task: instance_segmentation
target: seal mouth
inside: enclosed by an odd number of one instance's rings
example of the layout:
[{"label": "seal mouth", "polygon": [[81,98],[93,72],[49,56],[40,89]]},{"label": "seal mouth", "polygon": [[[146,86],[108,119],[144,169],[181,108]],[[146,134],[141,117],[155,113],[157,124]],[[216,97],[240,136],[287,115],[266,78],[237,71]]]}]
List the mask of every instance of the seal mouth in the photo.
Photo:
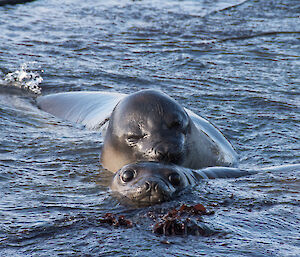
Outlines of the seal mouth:
[{"label": "seal mouth", "polygon": [[169,163],[180,165],[183,163],[184,159],[184,153],[182,152],[167,152],[165,153],[157,151],[154,155],[151,154],[143,156],[145,157],[140,161],[144,161],[146,159],[147,161],[154,162],[159,162],[165,164],[171,164]]},{"label": "seal mouth", "polygon": [[133,199],[134,201],[140,203],[138,204],[147,205],[160,204],[160,203],[168,201],[172,198],[170,194],[160,194],[162,195],[153,194],[149,193],[149,194],[141,196],[141,197]]},{"label": "seal mouth", "polygon": [[138,191],[138,192],[130,197],[132,201],[136,202],[143,205],[149,205],[158,204],[167,201],[171,200],[174,194],[174,189],[170,188],[164,181],[146,181],[144,185]]},{"label": "seal mouth", "polygon": [[158,158],[158,159],[160,162],[169,163],[178,164],[182,163],[183,157],[183,153],[179,153],[181,152],[177,153],[168,153],[163,155],[159,155]]},{"label": "seal mouth", "polygon": [[[169,164],[171,163],[179,165],[184,162],[185,152],[185,147],[184,140],[171,139],[165,138],[167,139],[157,141],[155,142],[151,142],[148,146],[146,151],[140,155],[138,156],[139,162],[147,161],[154,162]],[[178,141],[179,142],[174,142],[174,141]],[[166,137],[168,137],[167,134]]]}]

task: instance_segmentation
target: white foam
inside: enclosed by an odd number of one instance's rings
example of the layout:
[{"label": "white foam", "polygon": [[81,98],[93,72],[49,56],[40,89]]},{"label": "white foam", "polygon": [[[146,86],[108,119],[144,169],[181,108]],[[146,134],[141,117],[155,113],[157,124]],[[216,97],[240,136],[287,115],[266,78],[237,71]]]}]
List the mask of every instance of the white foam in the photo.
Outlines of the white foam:
[{"label": "white foam", "polygon": [[[36,94],[41,94],[41,89],[39,85],[43,80],[43,79],[39,73],[34,71],[29,71],[28,69],[28,65],[32,63],[25,63],[20,66],[20,69],[13,72],[9,73],[4,77],[3,82],[6,86],[10,86],[28,90],[29,91]],[[43,72],[42,69],[41,72]]]}]

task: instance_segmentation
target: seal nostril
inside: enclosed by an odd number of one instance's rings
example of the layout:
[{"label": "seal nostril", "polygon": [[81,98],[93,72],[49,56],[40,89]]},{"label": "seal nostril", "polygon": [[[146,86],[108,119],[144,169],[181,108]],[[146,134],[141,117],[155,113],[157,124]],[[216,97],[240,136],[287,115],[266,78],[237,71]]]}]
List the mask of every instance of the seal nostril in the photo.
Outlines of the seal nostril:
[{"label": "seal nostril", "polygon": [[151,184],[147,181],[145,181],[145,188],[146,192],[150,191],[151,189]]},{"label": "seal nostril", "polygon": [[145,181],[145,191],[148,192],[152,190],[156,192],[159,190],[159,186],[157,182],[150,181],[149,183],[149,181]]},{"label": "seal nostril", "polygon": [[166,153],[165,153],[161,150],[156,150],[156,152],[155,152],[157,160],[161,161],[165,159],[166,159],[167,155]]},{"label": "seal nostril", "polygon": [[158,183],[155,183],[154,187],[153,187],[156,192],[157,192],[159,188]]}]

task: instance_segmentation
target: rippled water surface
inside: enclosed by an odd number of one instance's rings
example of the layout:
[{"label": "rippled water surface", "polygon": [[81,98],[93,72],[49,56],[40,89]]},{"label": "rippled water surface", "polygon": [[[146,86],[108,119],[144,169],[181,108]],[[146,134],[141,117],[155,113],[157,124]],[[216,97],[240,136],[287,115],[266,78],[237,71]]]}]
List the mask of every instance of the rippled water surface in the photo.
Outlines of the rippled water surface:
[{"label": "rippled water surface", "polygon": [[[16,88],[16,83],[8,83],[3,79],[9,72],[22,72],[21,65],[26,64],[25,74],[36,74],[23,80],[39,83],[43,94],[83,90],[101,90],[128,93],[147,88],[159,89],[167,93],[183,105],[209,120],[219,128],[234,146],[240,157],[240,167],[248,169],[299,163],[300,5],[299,0],[250,0],[246,1],[216,0],[116,1],[39,0],[21,5],[0,7],[0,88],[0,127],[1,131],[0,154],[0,256],[151,256],[291,256],[300,256],[300,196],[300,169],[279,169],[243,178],[204,181],[191,192],[169,203],[147,208],[133,209],[123,205],[111,195],[109,189],[98,182],[102,167],[99,161],[102,139],[97,131],[89,131],[80,126],[63,121],[39,110],[31,93]],[[193,204],[200,203],[215,211],[214,215],[204,217],[203,222],[216,233],[210,236],[157,236],[152,231],[153,221],[146,216],[149,210],[159,212],[184,203]],[[97,219],[107,212],[124,214],[136,224],[130,229],[109,227],[99,223]]]}]

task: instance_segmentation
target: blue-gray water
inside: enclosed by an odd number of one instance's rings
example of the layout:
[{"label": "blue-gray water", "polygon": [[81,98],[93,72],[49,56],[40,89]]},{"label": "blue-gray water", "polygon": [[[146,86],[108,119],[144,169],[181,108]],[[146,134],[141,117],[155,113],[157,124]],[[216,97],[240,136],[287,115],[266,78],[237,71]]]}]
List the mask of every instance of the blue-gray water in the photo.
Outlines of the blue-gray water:
[{"label": "blue-gray water", "polygon": [[[20,65],[27,64],[27,73],[39,74],[44,79],[40,84],[43,94],[80,90],[100,90],[130,93],[140,89],[153,88],[166,92],[186,107],[209,120],[219,128],[234,146],[239,155],[241,168],[254,168],[299,163],[300,9],[300,0],[212,0],[120,1],[38,0],[22,5],[0,7],[0,77],[20,69]],[[97,183],[101,167],[99,161],[102,139],[98,133],[58,119],[37,109],[33,97],[21,90],[11,90],[2,80],[0,87],[0,256],[151,256],[300,256],[300,171],[295,169],[272,171],[238,179],[222,179],[203,182],[189,194],[180,197],[173,202],[150,208],[156,210],[185,203],[194,204],[199,202],[216,212],[213,216],[204,216],[204,224],[218,233],[207,237],[162,237],[152,233],[152,221],[144,215],[150,210],[146,208],[134,210],[121,204],[110,195],[109,189]],[[107,212],[124,214],[136,224],[131,230],[100,225],[97,219]],[[162,244],[167,239],[171,244]]]}]

